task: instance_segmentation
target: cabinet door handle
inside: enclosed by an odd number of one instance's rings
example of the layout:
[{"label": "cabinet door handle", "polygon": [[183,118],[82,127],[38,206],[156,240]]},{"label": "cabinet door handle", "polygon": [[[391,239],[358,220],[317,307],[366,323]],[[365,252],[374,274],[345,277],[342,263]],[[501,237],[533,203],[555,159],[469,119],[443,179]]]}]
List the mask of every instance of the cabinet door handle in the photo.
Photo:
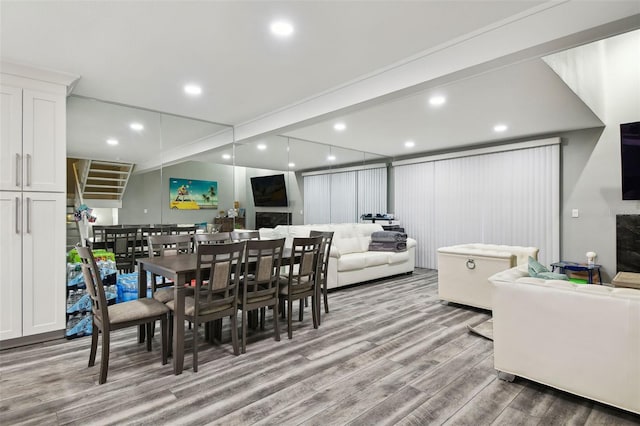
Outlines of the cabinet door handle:
[{"label": "cabinet door handle", "polygon": [[27,165],[27,182],[26,184],[29,188],[31,185],[31,155],[29,154],[26,155]]},{"label": "cabinet door handle", "polygon": [[31,199],[32,198],[28,197],[26,199],[26,213],[27,223],[26,230],[29,235],[31,232],[31,218],[30,209]]},{"label": "cabinet door handle", "polygon": [[15,197],[16,204],[15,207],[16,213],[15,220],[16,218],[15,227],[16,234],[20,234],[20,217],[21,219],[20,210],[20,197]]},{"label": "cabinet door handle", "polygon": [[20,154],[16,153],[16,187],[20,187],[21,185],[21,158]]}]

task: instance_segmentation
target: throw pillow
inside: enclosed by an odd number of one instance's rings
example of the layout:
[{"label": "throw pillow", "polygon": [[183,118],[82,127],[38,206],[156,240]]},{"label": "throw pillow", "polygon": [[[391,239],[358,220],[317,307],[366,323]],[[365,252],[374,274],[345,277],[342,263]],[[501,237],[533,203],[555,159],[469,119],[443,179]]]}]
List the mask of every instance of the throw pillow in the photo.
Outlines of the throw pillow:
[{"label": "throw pillow", "polygon": [[536,278],[539,278],[549,280],[562,280],[569,281],[568,275],[551,272],[542,272],[537,274]]},{"label": "throw pillow", "polygon": [[543,265],[535,260],[533,257],[529,256],[528,259],[528,268],[529,276],[537,278],[539,273],[548,272],[550,271]]}]

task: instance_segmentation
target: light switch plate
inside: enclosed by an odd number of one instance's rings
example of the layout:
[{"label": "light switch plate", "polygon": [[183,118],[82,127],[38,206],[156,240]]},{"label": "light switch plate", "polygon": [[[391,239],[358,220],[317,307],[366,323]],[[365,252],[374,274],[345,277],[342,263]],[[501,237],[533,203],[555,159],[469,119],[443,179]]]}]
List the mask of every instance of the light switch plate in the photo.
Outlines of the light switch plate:
[{"label": "light switch plate", "polygon": [[579,210],[577,209],[572,209],[572,218],[578,218],[579,216]]}]

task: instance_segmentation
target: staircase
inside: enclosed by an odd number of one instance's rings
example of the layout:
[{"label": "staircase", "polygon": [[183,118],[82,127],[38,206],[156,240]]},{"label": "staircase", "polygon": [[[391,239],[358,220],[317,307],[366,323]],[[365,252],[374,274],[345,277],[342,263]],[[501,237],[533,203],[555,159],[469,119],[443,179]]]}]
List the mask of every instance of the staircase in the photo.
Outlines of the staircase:
[{"label": "staircase", "polygon": [[78,162],[78,170],[81,192],[84,203],[92,207],[101,207],[122,208],[122,199],[126,186],[134,166],[132,163],[125,163],[91,160],[82,160]]}]

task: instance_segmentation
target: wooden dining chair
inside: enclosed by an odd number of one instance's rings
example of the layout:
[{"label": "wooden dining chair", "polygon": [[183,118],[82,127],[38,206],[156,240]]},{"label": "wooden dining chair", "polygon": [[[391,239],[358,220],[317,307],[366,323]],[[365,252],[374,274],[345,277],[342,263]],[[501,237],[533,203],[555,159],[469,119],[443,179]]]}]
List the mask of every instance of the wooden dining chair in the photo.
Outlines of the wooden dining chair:
[{"label": "wooden dining chair", "polygon": [[[149,256],[153,257],[171,255],[178,255],[189,254],[193,252],[193,243],[191,235],[150,235],[148,238]],[[151,278],[152,292],[153,298],[163,303],[166,303],[174,298],[173,283],[165,280],[164,276],[159,282],[156,275],[152,274]],[[188,286],[186,292],[190,292],[189,288]]]},{"label": "wooden dining chair", "polygon": [[284,247],[285,238],[271,240],[252,240],[246,241],[246,248],[242,271],[242,285],[238,306],[242,311],[241,330],[241,352],[245,354],[246,350],[248,319],[248,313],[260,309],[262,314],[261,326],[264,330],[264,317],[266,313],[266,307],[273,307],[273,313],[275,340],[280,342],[279,321],[279,306],[278,292],[279,274]]},{"label": "wooden dining chair", "polygon": [[221,244],[228,243],[232,242],[231,237],[229,232],[221,232],[219,233],[202,233],[193,235],[194,243],[194,250],[197,250],[197,247],[201,244]]},{"label": "wooden dining chair", "polygon": [[312,315],[314,328],[318,328],[318,323],[317,319],[318,313],[318,291],[316,286],[318,285],[318,265],[323,237],[319,236],[317,237],[299,238],[294,238],[290,257],[288,260],[288,274],[280,277],[279,286],[279,290],[280,308],[284,310],[284,304],[287,304],[288,339],[292,339],[292,305],[295,300],[299,300],[300,304],[299,313],[299,321],[303,321],[304,301],[307,297],[312,297]]},{"label": "wooden dining chair", "polygon": [[105,230],[105,241],[107,249],[113,252],[115,257],[116,267],[119,271],[126,273],[134,272],[135,268],[135,256],[138,233],[138,228],[132,227],[125,228],[117,227],[107,227]]},{"label": "wooden dining chair", "polygon": [[[156,320],[161,320],[161,331],[162,365],[167,364],[167,346],[168,342],[167,325],[167,316],[169,309],[163,304],[153,299],[143,298],[108,306],[100,273],[91,250],[85,247],[77,247],[81,262],[82,270],[87,290],[91,298],[93,319],[91,348],[88,366],[93,367],[95,363],[99,333],[102,333],[102,351],[99,384],[105,383],[107,378],[110,347],[110,332],[116,330],[133,326],[146,325],[149,333]],[[151,340],[150,337],[147,341],[147,350],[151,351]]]},{"label": "wooden dining chair", "polygon": [[233,231],[230,233],[232,241],[237,242],[237,241],[260,240],[260,236],[259,231]]},{"label": "wooden dining chair", "polygon": [[[318,294],[322,293],[325,313],[329,313],[328,300],[328,291],[327,284],[328,266],[331,248],[334,232],[326,231],[318,231],[310,230],[310,237],[322,237],[323,239],[320,252],[320,258],[318,262],[318,283],[317,288],[319,292]],[[318,324],[319,326],[321,324],[320,305],[320,297],[317,298]]]},{"label": "wooden dining chair", "polygon": [[[193,324],[192,332],[193,336],[193,369],[196,373],[198,369],[198,343],[199,325],[222,319],[228,316],[231,321],[231,335],[234,354],[238,355],[237,317],[238,301],[239,275],[234,273],[237,265],[241,265],[245,248],[245,243],[232,243],[230,244],[212,245],[202,244],[198,247],[195,292],[191,295],[185,297],[184,304],[185,320]],[[175,299],[167,302],[167,306],[172,312],[176,310]]]}]

